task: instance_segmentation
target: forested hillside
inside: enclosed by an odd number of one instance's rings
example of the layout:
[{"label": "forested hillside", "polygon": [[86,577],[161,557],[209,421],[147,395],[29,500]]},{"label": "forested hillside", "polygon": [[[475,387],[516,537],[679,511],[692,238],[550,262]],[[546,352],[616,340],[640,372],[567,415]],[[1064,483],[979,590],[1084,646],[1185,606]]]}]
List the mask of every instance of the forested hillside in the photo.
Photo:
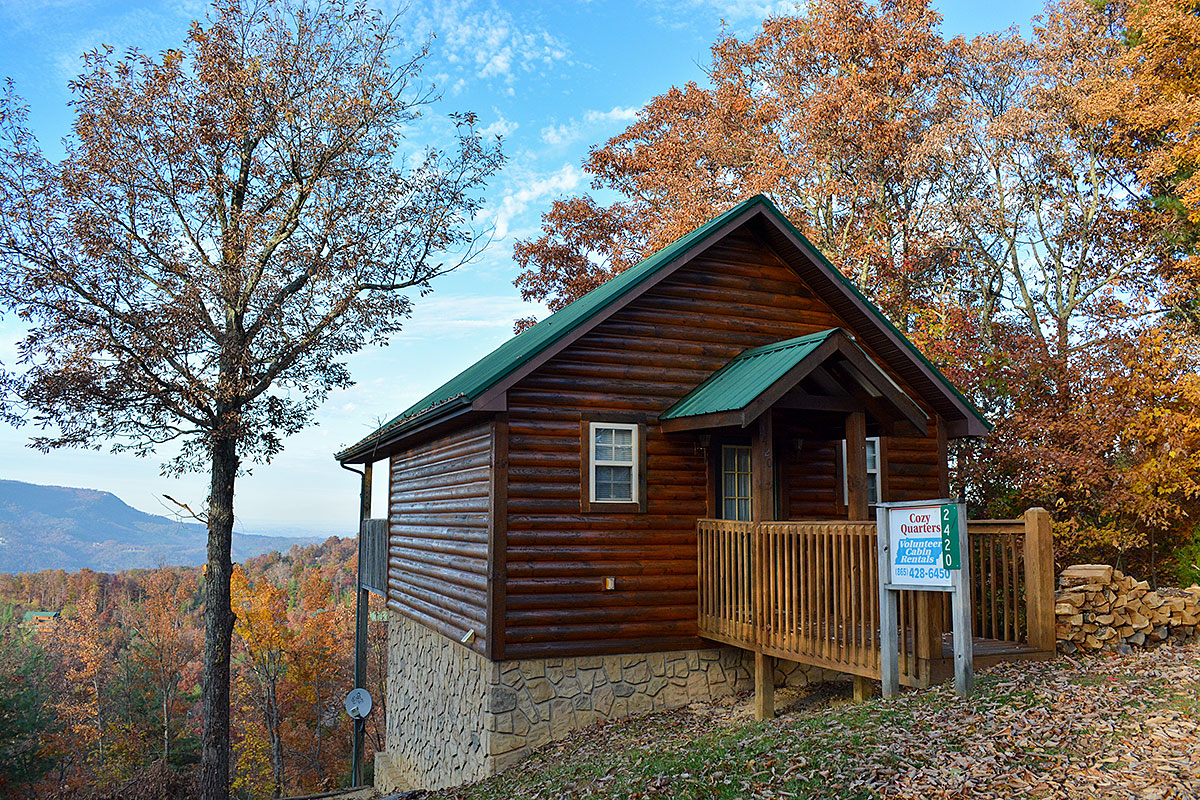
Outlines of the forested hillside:
[{"label": "forested hillside", "polygon": [[[0,573],[13,573],[55,568],[72,571],[86,568],[107,571],[174,565],[190,566],[205,563],[207,530],[204,525],[138,511],[109,492],[69,487],[40,485],[0,479]],[[276,550],[288,550],[293,544],[312,544],[314,539],[234,533],[233,538],[233,559],[241,560]]]},{"label": "forested hillside", "polygon": [[[120,789],[122,796],[186,796],[195,776],[200,741],[199,684],[202,663],[201,568],[167,567],[116,572],[48,570],[0,577],[0,720],[0,797],[105,797]],[[235,795],[246,799],[313,792],[342,785],[349,770],[350,721],[341,705],[353,682],[354,590],[357,559],[355,540],[331,537],[322,543],[276,551],[246,560],[234,573],[234,602],[239,621],[235,632],[234,697]],[[370,624],[369,685],[377,704],[368,723],[368,762],[383,734],[382,671],[386,634],[383,621]],[[38,632],[20,626],[25,611],[60,611],[58,623]]]}]

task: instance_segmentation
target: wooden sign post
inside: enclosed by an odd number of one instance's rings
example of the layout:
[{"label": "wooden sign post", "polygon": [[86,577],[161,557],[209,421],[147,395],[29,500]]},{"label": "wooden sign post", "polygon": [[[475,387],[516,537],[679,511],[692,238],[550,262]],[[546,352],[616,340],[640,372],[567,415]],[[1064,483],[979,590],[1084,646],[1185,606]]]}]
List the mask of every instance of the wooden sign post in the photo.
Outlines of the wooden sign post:
[{"label": "wooden sign post", "polygon": [[949,592],[951,596],[956,691],[960,697],[967,698],[974,687],[970,597],[963,555],[967,550],[966,505],[950,500],[923,501],[881,503],[877,505],[877,538],[879,595],[881,628],[881,681],[883,697],[896,697],[899,692],[898,592],[907,590]]}]

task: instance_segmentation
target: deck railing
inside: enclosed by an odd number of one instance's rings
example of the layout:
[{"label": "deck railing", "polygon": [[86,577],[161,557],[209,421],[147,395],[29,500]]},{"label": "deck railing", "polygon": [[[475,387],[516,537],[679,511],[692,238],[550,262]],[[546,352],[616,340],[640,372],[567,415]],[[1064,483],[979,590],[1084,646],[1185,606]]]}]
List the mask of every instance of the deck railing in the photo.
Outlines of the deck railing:
[{"label": "deck railing", "polygon": [[[698,525],[699,632],[702,636],[783,658],[872,678],[879,676],[880,648],[875,523],[839,521],[738,522],[702,519]],[[1024,520],[970,521],[968,566],[975,603],[974,636],[1027,645],[1040,651],[1053,651],[1053,577],[1048,515],[1039,509],[1027,513]],[[943,632],[950,629],[943,596],[926,592],[902,592],[899,599],[900,671],[908,682],[925,683],[931,678],[931,664],[943,658]]]}]

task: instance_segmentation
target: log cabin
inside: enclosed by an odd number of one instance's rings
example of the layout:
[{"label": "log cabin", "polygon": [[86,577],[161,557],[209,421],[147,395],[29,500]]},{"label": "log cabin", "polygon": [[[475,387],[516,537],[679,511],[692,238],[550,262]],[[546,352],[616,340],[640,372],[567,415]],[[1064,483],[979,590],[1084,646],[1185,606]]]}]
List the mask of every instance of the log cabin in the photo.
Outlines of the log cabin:
[{"label": "log cabin", "polygon": [[[336,457],[344,466],[388,461],[389,503],[385,519],[365,522],[362,536],[379,535],[376,587],[389,608],[386,750],[375,757],[378,789],[440,788],[492,775],[566,733],[598,721],[756,689],[760,716],[771,714],[769,687],[850,674],[862,682],[879,676],[873,502],[948,498],[948,440],[986,435],[989,424],[932,363],[761,195],[725,212],[520,334]],[[991,636],[993,658],[1044,657],[1054,648],[1043,623],[1052,607],[1043,584],[1049,523],[1036,514],[971,528],[976,590],[993,598],[974,623]],[[923,592],[901,603],[903,681],[925,686],[947,674],[946,610]]]}]

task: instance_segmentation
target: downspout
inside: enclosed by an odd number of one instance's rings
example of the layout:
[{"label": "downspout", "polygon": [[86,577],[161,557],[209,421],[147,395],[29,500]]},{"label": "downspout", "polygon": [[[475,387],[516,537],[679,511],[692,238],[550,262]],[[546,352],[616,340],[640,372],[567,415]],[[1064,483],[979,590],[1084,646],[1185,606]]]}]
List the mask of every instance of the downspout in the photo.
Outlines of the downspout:
[{"label": "downspout", "polygon": [[[359,525],[357,534],[358,550],[358,566],[356,580],[355,642],[354,653],[354,688],[361,688],[366,681],[366,649],[369,597],[361,579],[362,563],[362,532],[365,521],[370,518],[371,510],[373,464],[365,463],[361,472],[339,461],[342,468],[361,476]],[[365,718],[354,719],[352,745],[352,786],[363,786],[363,762],[362,755],[365,726]]]}]

